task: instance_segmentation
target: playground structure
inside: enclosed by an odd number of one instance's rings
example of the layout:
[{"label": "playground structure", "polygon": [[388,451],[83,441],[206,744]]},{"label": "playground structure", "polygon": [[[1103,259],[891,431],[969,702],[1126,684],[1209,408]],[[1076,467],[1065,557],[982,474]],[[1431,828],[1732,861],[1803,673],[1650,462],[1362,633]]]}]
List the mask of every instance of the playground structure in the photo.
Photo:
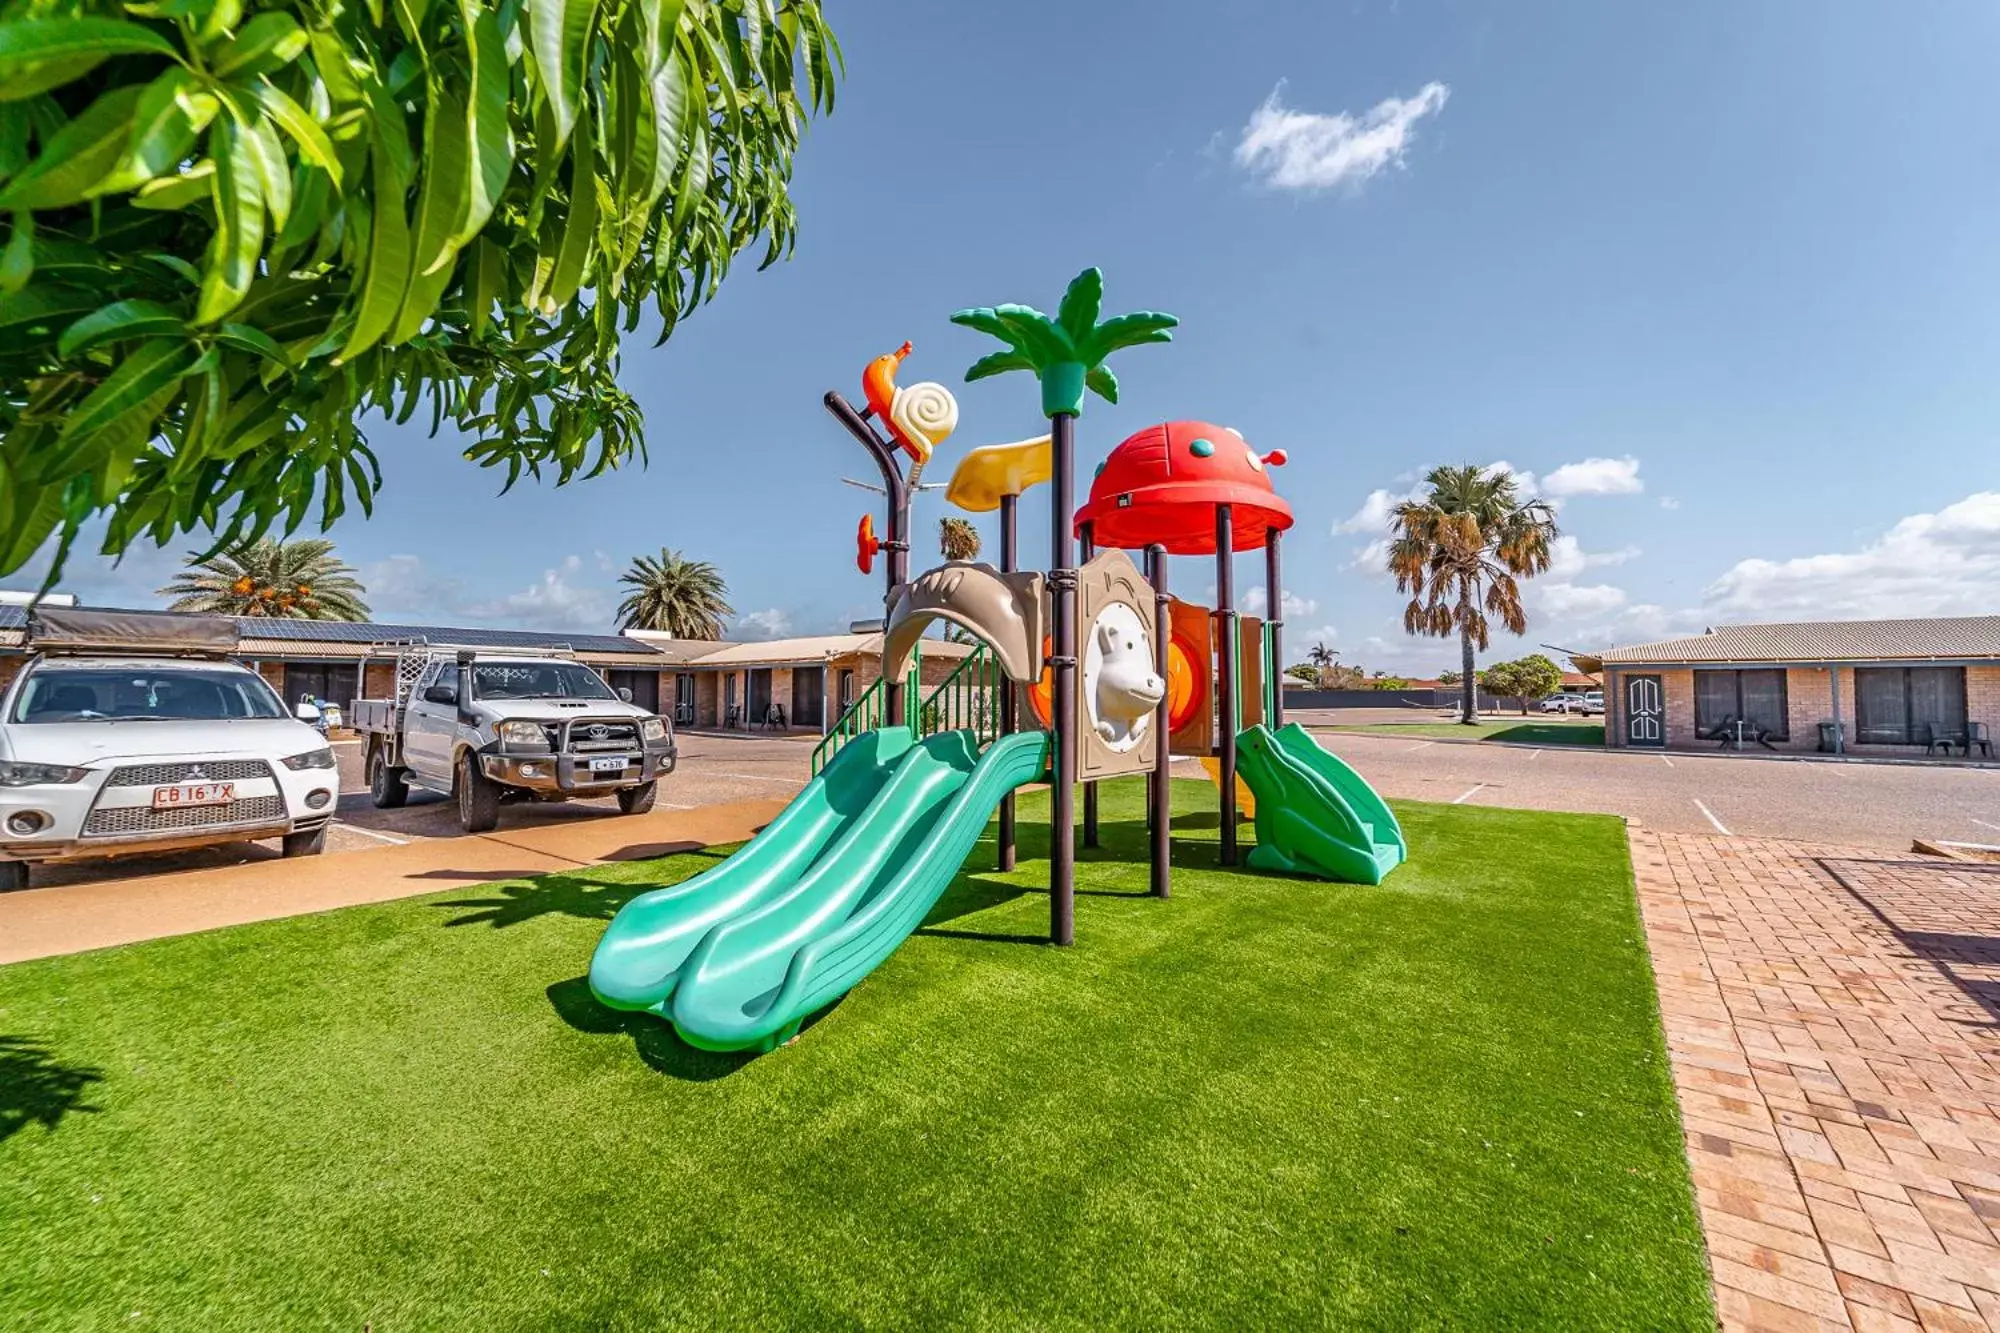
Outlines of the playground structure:
[{"label": "playground structure", "polygon": [[[771,1049],[878,966],[927,917],[997,812],[999,869],[1016,864],[1014,791],[1027,783],[1050,782],[1050,942],[1074,942],[1075,785],[1084,782],[1083,840],[1097,845],[1097,781],[1145,774],[1153,895],[1171,893],[1170,757],[1184,753],[1212,764],[1221,806],[1221,863],[1238,864],[1239,788],[1256,824],[1253,869],[1376,884],[1407,855],[1397,820],[1367,783],[1282,714],[1282,620],[1240,617],[1234,606],[1233,556],[1263,549],[1268,607],[1281,608],[1279,540],[1294,518],[1269,477],[1284,453],[1257,454],[1237,431],[1198,421],[1168,422],[1134,434],[1109,454],[1080,509],[1070,498],[1075,426],[1086,387],[1115,402],[1118,384],[1102,361],[1116,347],[1169,340],[1174,318],[1149,311],[1098,324],[1102,277],[1090,269],[1070,286],[1056,321],[1020,305],[960,312],[953,320],[1004,338],[1010,349],[978,361],[966,377],[1034,369],[1042,383],[1048,435],[969,451],[945,492],[949,504],[1001,516],[1000,566],[952,561],[910,577],[910,504],[924,465],[957,424],[957,405],[941,384],[896,385],[910,343],[868,365],[860,410],[834,390],[824,405],[877,463],[888,503],[883,537],[866,516],[857,529],[857,565],[865,573],[885,554],[883,673],[820,746],[809,785],[751,843],[711,871],[631,900],[607,928],[590,966],[590,987],[607,1006],[660,1014],[692,1045],[714,1050]],[[1052,486],[1051,565],[1043,572],[1019,570],[1016,510],[1022,492],[1045,481]],[[924,632],[943,621],[972,634],[980,646],[926,697],[915,668]],[[1168,594],[1168,560],[1172,556],[1214,556],[1218,605],[1211,611]]]}]

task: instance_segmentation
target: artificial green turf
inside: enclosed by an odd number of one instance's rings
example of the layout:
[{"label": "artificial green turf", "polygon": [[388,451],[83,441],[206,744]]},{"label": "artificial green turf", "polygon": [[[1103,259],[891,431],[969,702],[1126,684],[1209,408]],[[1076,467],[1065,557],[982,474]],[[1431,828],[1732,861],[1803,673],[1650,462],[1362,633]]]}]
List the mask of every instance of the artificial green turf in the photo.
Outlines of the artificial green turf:
[{"label": "artificial green turf", "polygon": [[1495,720],[1478,722],[1470,725],[1455,722],[1387,723],[1336,725],[1318,729],[1329,731],[1497,741],[1536,745],[1569,745],[1602,747],[1605,743],[1604,725],[1600,722],[1522,721]]},{"label": "artificial green turf", "polygon": [[586,1329],[753,1325],[1712,1328],[1705,1272],[1621,825],[1612,818],[1401,804],[1412,860],[1377,889],[1215,870],[1213,788],[1182,781],[1173,899],[1148,898],[1137,784],[1106,790],[1104,850],[1083,853],[1076,948],[1048,948],[1040,794],[1023,797],[1025,858],[1012,876],[976,869],[959,881],[924,930],[790,1047],[757,1059],[698,1054],[652,1019],[601,1010],[581,979],[603,921],[642,885],[713,865],[716,852],[497,885],[0,968],[0,1328]]}]

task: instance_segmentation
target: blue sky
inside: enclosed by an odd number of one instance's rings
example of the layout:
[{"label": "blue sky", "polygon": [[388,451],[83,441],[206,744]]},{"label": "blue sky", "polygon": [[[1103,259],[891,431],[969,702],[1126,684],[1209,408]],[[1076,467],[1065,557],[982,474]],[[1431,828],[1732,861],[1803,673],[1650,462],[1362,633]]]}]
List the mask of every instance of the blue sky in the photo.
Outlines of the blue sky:
[{"label": "blue sky", "polygon": [[[1568,541],[1531,594],[1531,641],[1602,647],[1738,620],[2000,611],[2000,84],[1990,76],[2000,11],[1986,4],[1518,5],[1395,3],[1091,4],[1039,0],[1002,5],[831,4],[850,67],[836,115],[816,126],[798,161],[799,254],[761,275],[747,266],[661,350],[633,337],[623,375],[647,411],[651,467],[559,490],[525,484],[509,495],[457,454],[464,442],[382,424],[370,428],[389,481],[374,522],[343,521],[334,534],[385,617],[582,630],[608,628],[617,572],[633,554],[670,545],[722,567],[747,636],[823,631],[878,611],[879,583],[852,568],[852,529],[870,497],[839,483],[869,466],[818,406],[827,387],[856,394],[863,363],[908,337],[917,348],[902,377],[951,383],[962,405],[960,432],[940,450],[939,479],[966,446],[1036,433],[1037,395],[1023,377],[958,385],[984,340],[945,322],[953,308],[1012,300],[1052,307],[1068,277],[1091,263],[1107,272],[1107,309],[1166,308],[1184,320],[1175,344],[1122,353],[1123,405],[1090,405],[1079,432],[1080,478],[1125,435],[1163,418],[1212,419],[1293,460],[1276,478],[1300,517],[1288,549],[1292,643],[1319,636],[1365,666],[1424,672],[1455,661],[1451,646],[1405,638],[1398,598],[1372,550],[1384,508],[1430,463],[1507,461],[1559,502]],[[63,585],[98,603],[145,604],[176,560],[171,553],[136,553],[118,570],[81,558]],[[1045,555],[1046,508],[1029,497],[1024,551]],[[1183,560],[1177,584],[1199,595],[1213,573]]]}]

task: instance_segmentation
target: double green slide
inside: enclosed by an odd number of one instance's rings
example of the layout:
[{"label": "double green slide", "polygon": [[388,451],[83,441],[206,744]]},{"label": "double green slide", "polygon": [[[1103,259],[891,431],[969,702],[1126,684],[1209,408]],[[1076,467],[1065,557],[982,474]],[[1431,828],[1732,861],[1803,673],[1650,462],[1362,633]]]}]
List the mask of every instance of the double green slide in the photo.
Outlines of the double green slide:
[{"label": "double green slide", "polygon": [[1397,819],[1373,788],[1341,759],[1323,749],[1303,727],[1292,723],[1274,732],[1260,724],[1247,728],[1237,738],[1238,773],[1255,797],[1256,844],[1248,856],[1252,868],[1356,883],[1377,884],[1408,857],[1406,843]]},{"label": "double green slide", "polygon": [[851,740],[774,821],[727,861],[682,883],[643,894],[621,908],[601,939],[590,967],[589,984],[600,1001],[616,1009],[651,1012],[670,1020],[687,1043],[707,1050],[768,1050],[794,1036],[802,1020],[857,985],[917,928],[955,877],[1005,794],[1045,776],[1050,738],[1039,731],[1006,736],[981,750],[972,733],[958,730],[916,740],[907,727],[888,727]]}]

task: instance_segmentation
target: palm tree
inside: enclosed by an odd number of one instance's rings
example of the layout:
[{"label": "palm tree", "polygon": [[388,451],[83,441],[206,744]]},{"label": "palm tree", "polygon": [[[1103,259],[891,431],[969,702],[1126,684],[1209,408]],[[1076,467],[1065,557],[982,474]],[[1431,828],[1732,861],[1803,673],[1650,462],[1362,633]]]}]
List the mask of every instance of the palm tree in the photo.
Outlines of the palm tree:
[{"label": "palm tree", "polygon": [[939,534],[941,554],[949,561],[971,561],[976,559],[981,549],[981,538],[975,526],[967,519],[951,516],[940,519]]},{"label": "palm tree", "polygon": [[1307,656],[1310,663],[1315,670],[1318,682],[1321,688],[1325,688],[1328,675],[1337,662],[1338,652],[1332,649],[1323,641],[1315,641]]},{"label": "palm tree", "polygon": [[1115,405],[1119,381],[1103,362],[1115,350],[1147,343],[1169,342],[1178,319],[1162,312],[1137,312],[1098,323],[1104,293],[1103,274],[1095,267],[1087,269],[1068,285],[1055,320],[1030,306],[1011,304],[962,310],[951,316],[952,322],[992,335],[1007,344],[1007,350],[990,354],[967,369],[967,382],[1021,369],[1034,373],[1042,386],[1044,416],[1081,416],[1085,387]]},{"label": "palm tree", "polygon": [[1527,624],[1518,581],[1548,569],[1557,529],[1553,508],[1542,501],[1523,500],[1511,472],[1469,465],[1435,467],[1426,476],[1427,496],[1403,502],[1392,511],[1388,570],[1395,576],[1398,590],[1411,595],[1403,617],[1407,633],[1444,638],[1458,635],[1462,648],[1462,723],[1476,723],[1475,651],[1489,647],[1489,614],[1511,633],[1524,634]]},{"label": "palm tree", "polygon": [[282,543],[266,538],[239,549],[206,556],[190,553],[185,570],[157,594],[171,599],[170,611],[257,617],[357,622],[366,620],[371,612],[363,599],[366,589],[354,576],[354,569],[339,559],[330,540],[314,538]]},{"label": "palm tree", "polygon": [[620,630],[633,628],[664,633],[676,638],[711,640],[722,638],[724,618],[735,614],[727,599],[726,582],[712,563],[684,558],[680,553],[663,547],[658,557],[644,556],[634,558],[631,569],[619,580],[633,589],[621,602],[617,610]]}]

